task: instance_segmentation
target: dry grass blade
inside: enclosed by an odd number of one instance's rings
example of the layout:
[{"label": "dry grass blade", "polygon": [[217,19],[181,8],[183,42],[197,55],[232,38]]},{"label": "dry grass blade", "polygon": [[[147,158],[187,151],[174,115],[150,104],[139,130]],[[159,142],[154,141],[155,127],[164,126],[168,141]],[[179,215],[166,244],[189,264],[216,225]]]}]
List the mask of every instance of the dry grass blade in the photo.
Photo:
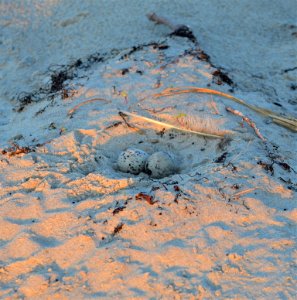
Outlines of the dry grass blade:
[{"label": "dry grass blade", "polygon": [[123,114],[124,114],[128,116],[138,118],[146,121],[152,123],[165,127],[189,133],[194,133],[194,134],[206,137],[213,138],[218,138],[222,139],[224,137],[214,134],[207,133],[205,132],[201,132],[193,130],[183,128],[167,123],[163,122],[136,114],[124,111],[121,111],[118,113]]},{"label": "dry grass blade", "polygon": [[243,195],[250,193],[258,189],[257,186],[256,188],[252,188],[241,191],[232,195],[233,198],[242,196]]},{"label": "dry grass blade", "polygon": [[292,117],[283,117],[274,113],[273,111],[266,109],[261,108],[247,103],[241,99],[235,97],[226,93],[221,92],[216,90],[204,88],[190,87],[179,87],[177,88],[168,88],[159,93],[152,95],[156,98],[188,93],[202,93],[215,95],[223,97],[231,100],[247,107],[261,114],[272,118],[273,122],[277,124],[287,128],[293,131],[297,132],[297,119]]},{"label": "dry grass blade", "polygon": [[110,103],[112,102],[103,98],[91,98],[93,99],[86,100],[80,103],[75,106],[70,110],[69,109],[68,115],[71,116],[73,115],[76,110],[82,106],[84,106],[84,105],[98,101],[104,101],[106,103]]}]

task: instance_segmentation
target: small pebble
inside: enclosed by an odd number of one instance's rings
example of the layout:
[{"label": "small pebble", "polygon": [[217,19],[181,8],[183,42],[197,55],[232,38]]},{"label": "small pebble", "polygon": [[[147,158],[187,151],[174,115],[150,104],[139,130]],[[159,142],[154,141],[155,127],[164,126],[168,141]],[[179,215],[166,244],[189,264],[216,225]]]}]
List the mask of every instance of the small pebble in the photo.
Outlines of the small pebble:
[{"label": "small pebble", "polygon": [[147,173],[153,178],[162,178],[170,175],[176,172],[177,168],[172,155],[168,153],[163,151],[153,153],[151,156],[148,157],[145,168]]},{"label": "small pebble", "polygon": [[131,173],[136,175],[145,170],[145,164],[148,157],[147,153],[141,150],[134,148],[130,148],[126,150],[122,152],[121,152],[118,158],[117,163],[119,170],[126,173]]}]

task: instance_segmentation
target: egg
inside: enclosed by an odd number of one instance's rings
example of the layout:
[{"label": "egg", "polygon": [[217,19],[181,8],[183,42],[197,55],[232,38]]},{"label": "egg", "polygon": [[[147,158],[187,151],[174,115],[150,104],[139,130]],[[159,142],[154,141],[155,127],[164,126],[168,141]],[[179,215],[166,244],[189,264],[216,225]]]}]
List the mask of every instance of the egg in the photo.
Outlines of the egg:
[{"label": "egg", "polygon": [[149,156],[146,163],[145,168],[146,173],[150,175],[151,177],[156,178],[162,178],[170,175],[176,172],[177,171],[177,167],[174,161],[173,155],[163,151],[158,151]]},{"label": "egg", "polygon": [[123,172],[127,173],[131,173],[136,175],[145,170],[145,164],[148,157],[148,155],[146,152],[139,149],[134,148],[130,148],[126,150],[120,153],[120,154],[117,161],[118,169]]}]

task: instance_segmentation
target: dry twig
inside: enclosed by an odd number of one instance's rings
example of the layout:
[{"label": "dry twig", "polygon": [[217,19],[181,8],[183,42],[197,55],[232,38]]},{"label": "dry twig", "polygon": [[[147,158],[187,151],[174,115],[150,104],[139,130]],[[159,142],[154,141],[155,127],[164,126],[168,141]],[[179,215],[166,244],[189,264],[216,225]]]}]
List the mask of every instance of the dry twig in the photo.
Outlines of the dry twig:
[{"label": "dry twig", "polygon": [[266,140],[262,135],[259,130],[256,126],[254,122],[253,122],[247,117],[243,115],[240,111],[232,109],[233,108],[227,107],[226,106],[226,110],[234,114],[235,115],[240,116],[249,126],[253,128],[256,134],[262,141],[266,141]]}]

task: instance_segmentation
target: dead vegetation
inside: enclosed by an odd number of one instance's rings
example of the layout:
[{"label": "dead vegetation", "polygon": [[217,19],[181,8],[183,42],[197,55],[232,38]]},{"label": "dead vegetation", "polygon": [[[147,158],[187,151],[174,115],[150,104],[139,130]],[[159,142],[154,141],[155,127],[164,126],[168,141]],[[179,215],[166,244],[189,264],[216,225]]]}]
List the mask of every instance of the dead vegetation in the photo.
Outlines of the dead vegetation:
[{"label": "dead vegetation", "polygon": [[214,95],[229,99],[246,107],[260,114],[271,118],[273,122],[277,124],[293,131],[297,133],[297,119],[293,117],[284,117],[277,114],[270,110],[258,107],[259,106],[252,105],[248,103],[241,99],[235,97],[229,94],[221,92],[216,90],[204,88],[196,87],[178,87],[176,88],[168,88],[159,93],[153,95],[154,98],[158,98],[172,96],[180,94],[193,93],[201,93]]},{"label": "dead vegetation", "polygon": [[26,154],[31,152],[35,152],[35,147],[30,147],[26,146],[24,147],[20,146],[16,143],[12,143],[14,144],[10,147],[2,150],[1,153],[4,155],[8,155],[6,156],[10,157],[22,154]]}]

